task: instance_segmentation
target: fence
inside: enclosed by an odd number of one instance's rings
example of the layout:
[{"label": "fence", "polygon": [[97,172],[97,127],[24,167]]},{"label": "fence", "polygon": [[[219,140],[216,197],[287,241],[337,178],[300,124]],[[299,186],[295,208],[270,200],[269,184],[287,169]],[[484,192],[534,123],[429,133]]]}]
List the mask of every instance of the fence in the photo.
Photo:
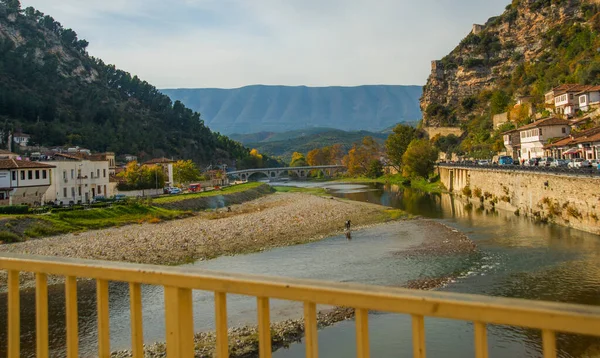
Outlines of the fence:
[{"label": "fence", "polygon": [[572,168],[568,167],[557,167],[514,165],[481,165],[470,163],[441,163],[437,166],[446,167],[471,168],[476,169],[489,169],[516,172],[514,171],[543,173],[578,176],[595,177],[600,177],[600,171],[595,167]]},{"label": "fence", "polygon": [[450,293],[420,291],[394,288],[237,274],[232,274],[187,268],[157,266],[50,257],[44,257],[10,254],[0,254],[0,270],[8,270],[8,357],[15,358],[20,355],[20,321],[19,272],[23,271],[36,273],[36,309],[37,357],[48,358],[48,298],[47,275],[65,276],[67,357],[78,357],[78,321],[76,277],[96,279],[97,285],[98,335],[98,357],[110,357],[108,297],[108,281],[120,281],[129,282],[130,296],[132,351],[134,357],[143,357],[141,284],[164,286],[167,357],[194,357],[192,290],[213,291],[215,296],[216,342],[216,355],[221,358],[228,357],[226,294],[239,294],[257,297],[257,306],[260,358],[271,357],[270,314],[269,303],[271,298],[304,302],[306,357],[314,358],[318,357],[317,317],[316,304],[323,304],[355,308],[356,340],[357,356],[361,358],[369,357],[368,310],[408,314],[412,316],[413,358],[426,358],[424,317],[434,317],[470,321],[474,322],[475,357],[482,358],[488,357],[487,324],[496,324],[517,326],[542,330],[544,358],[553,358],[557,356],[555,332],[563,332],[600,337],[600,307],[544,302]]}]

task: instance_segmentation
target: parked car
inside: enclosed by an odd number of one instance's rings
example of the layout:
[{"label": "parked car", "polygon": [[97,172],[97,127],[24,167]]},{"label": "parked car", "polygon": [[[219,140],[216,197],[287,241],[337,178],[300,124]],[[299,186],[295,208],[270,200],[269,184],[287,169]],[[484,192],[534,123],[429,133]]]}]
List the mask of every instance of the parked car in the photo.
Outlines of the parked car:
[{"label": "parked car", "polygon": [[113,196],[114,201],[121,201],[126,200],[127,196],[123,194],[117,194]]},{"label": "parked car", "polygon": [[556,161],[555,160],[554,158],[550,157],[545,157],[541,159],[538,164],[540,166],[547,167],[551,166],[552,162]]},{"label": "parked car", "polygon": [[174,194],[179,194],[181,193],[181,189],[174,187],[176,188],[171,188],[171,189],[169,193],[169,194],[173,195]]},{"label": "parked car", "polygon": [[569,162],[568,167],[571,168],[583,168],[590,167],[591,165],[591,163],[589,161],[582,158],[576,158]]},{"label": "parked car", "polygon": [[528,160],[527,159],[524,163],[524,166],[538,166],[539,164],[539,158],[532,158]]},{"label": "parked car", "polygon": [[512,157],[508,156],[501,156],[498,160],[498,165],[502,166],[507,165],[513,165],[514,163],[514,161]]},{"label": "parked car", "polygon": [[200,192],[202,189],[201,184],[190,184],[188,188],[189,192]]},{"label": "parked car", "polygon": [[569,161],[562,159],[557,159],[550,163],[550,167],[567,167],[569,162]]},{"label": "parked car", "polygon": [[485,166],[490,165],[490,161],[486,159],[487,160],[478,160],[477,163],[479,165]]},{"label": "parked car", "polygon": [[94,196],[92,200],[92,203],[98,203],[110,201],[104,196],[102,195],[96,195],[98,196]]}]

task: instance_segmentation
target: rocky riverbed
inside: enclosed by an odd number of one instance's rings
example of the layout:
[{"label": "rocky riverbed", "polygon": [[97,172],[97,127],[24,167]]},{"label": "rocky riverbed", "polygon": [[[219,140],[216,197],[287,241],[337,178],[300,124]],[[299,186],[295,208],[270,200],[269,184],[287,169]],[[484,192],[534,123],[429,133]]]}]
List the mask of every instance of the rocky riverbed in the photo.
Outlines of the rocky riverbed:
[{"label": "rocky riverbed", "polygon": [[[0,245],[0,252],[67,257],[151,264],[174,265],[213,258],[222,255],[231,255],[258,251],[280,246],[299,244],[324,238],[342,232],[345,220],[351,220],[354,229],[386,221],[398,216],[398,212],[382,206],[300,193],[277,193],[232,207],[229,213],[225,208],[201,212],[190,218],[152,224],[146,223],[66,235],[12,244]],[[31,286],[34,282],[32,274],[21,273],[21,287]],[[0,285],[6,281],[6,272],[0,272]],[[51,278],[51,282],[55,282],[61,278]]]}]

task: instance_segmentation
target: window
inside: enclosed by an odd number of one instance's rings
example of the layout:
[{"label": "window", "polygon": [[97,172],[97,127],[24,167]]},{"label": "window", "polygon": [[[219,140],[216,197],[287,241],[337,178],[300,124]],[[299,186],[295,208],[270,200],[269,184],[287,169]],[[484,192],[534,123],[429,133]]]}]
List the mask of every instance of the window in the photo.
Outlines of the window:
[{"label": "window", "polygon": [[82,191],[80,186],[78,189],[78,195],[81,196],[82,195]]},{"label": "window", "polygon": [[35,179],[38,180],[40,179],[40,170],[36,170],[35,173]]},{"label": "window", "polygon": [[28,180],[32,180],[33,178],[33,172],[32,170],[28,170]]},{"label": "window", "polygon": [[14,171],[12,173],[12,180],[15,181],[17,180],[17,173],[18,172]]},{"label": "window", "polygon": [[98,194],[102,194],[102,190],[101,186],[98,186]]},{"label": "window", "polygon": [[75,171],[74,169],[71,169],[71,179],[74,179]]},{"label": "window", "polygon": [[90,172],[90,179],[93,179],[94,177],[94,176],[93,172]]},{"label": "window", "polygon": [[542,134],[542,129],[540,129],[542,128],[538,129],[539,134],[537,135],[541,136]]},{"label": "window", "polygon": [[99,178],[100,176],[100,169],[97,169],[97,173],[96,177]]},{"label": "window", "polygon": [[562,131],[563,134],[566,133],[566,128],[564,127],[563,126]]},{"label": "window", "polygon": [[574,95],[572,94],[570,94],[570,99],[573,99],[574,97]]},{"label": "window", "polygon": [[103,169],[103,177],[106,178],[106,169]]},{"label": "window", "polygon": [[71,195],[74,199],[75,197],[75,187],[71,187]]},{"label": "window", "polygon": [[21,180],[25,180],[25,172],[23,169],[21,172]]},{"label": "window", "polygon": [[67,196],[67,188],[65,188],[67,187],[63,188],[63,197],[66,198]]},{"label": "window", "polygon": [[67,179],[67,171],[65,170],[63,170],[63,179]]},{"label": "window", "polygon": [[46,170],[42,170],[42,179],[47,179],[47,172]]},{"label": "window", "polygon": [[106,184],[105,186],[104,184],[104,190],[105,196],[107,193]]}]

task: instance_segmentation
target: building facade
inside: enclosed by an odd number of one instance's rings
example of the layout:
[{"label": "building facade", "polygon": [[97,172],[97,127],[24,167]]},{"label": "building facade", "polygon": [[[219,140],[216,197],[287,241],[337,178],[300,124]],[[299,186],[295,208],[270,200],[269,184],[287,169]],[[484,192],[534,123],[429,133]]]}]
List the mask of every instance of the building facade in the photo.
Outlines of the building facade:
[{"label": "building facade", "polygon": [[52,165],[35,162],[12,159],[2,159],[0,162],[0,205],[19,205],[23,204],[30,205],[39,205],[45,201],[45,193],[52,183],[52,178],[54,166]]},{"label": "building facade", "polygon": [[577,94],[579,103],[579,107],[582,111],[586,112],[591,109],[600,107],[600,86],[589,86],[588,88],[582,91]]},{"label": "building facade", "polygon": [[547,156],[558,158],[566,159],[581,158],[590,160],[595,159],[600,159],[600,127],[596,127],[577,133],[573,133],[559,140],[545,146]]},{"label": "building facade", "polygon": [[506,149],[506,155],[511,156],[513,160],[518,161],[521,156],[521,142],[520,133],[518,129],[514,129],[503,133],[503,137],[504,145]]},{"label": "building facade", "polygon": [[172,159],[164,158],[156,158],[143,163],[143,165],[149,165],[147,166],[157,165],[161,166],[165,175],[166,181],[165,185],[170,186],[174,185],[173,172],[173,164],[175,163]]},{"label": "building facade", "polygon": [[545,118],[522,127],[518,128],[521,146],[521,153],[520,160],[526,160],[534,158],[541,158],[545,156],[545,152],[544,147],[551,138],[562,138],[569,135],[571,131],[571,129],[567,120],[556,118]]},{"label": "building facade", "polygon": [[96,160],[84,159],[66,154],[56,153],[51,160],[44,163],[53,165],[56,167],[53,173],[52,183],[46,193],[46,200],[54,202],[62,205],[82,203],[88,203],[92,201],[94,197],[99,196],[109,197],[113,195],[113,187],[109,182],[110,173],[109,170],[109,162],[105,160]]}]

